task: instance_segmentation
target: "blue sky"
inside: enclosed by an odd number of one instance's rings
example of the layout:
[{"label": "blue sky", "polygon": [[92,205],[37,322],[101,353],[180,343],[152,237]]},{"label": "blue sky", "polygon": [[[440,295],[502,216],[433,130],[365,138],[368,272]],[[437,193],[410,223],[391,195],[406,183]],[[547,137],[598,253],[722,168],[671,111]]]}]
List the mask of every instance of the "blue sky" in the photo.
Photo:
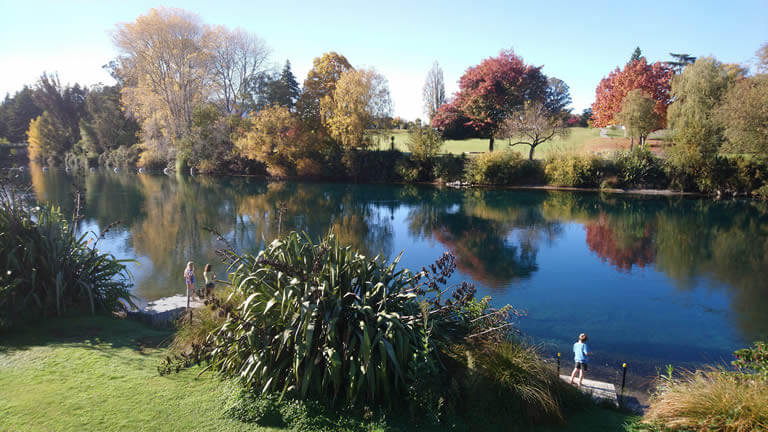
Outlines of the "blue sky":
[{"label": "blue sky", "polygon": [[36,1],[0,0],[0,95],[20,89],[25,84],[32,84],[42,71],[58,72],[63,82],[91,84],[113,82],[100,67],[116,55],[109,36],[116,23],[132,21],[154,6],[180,7],[199,14],[206,24],[243,28],[262,37],[272,49],[272,61],[279,65],[289,58],[301,83],[314,57],[332,49],[345,55],[354,66],[374,67],[388,79],[396,115],[411,119],[422,116],[421,88],[427,71],[435,59],[444,67],[447,94],[456,92],[458,79],[466,68],[511,47],[528,63],[542,66],[545,74],[563,79],[571,88],[574,109],[580,111],[592,103],[597,82],[617,66],[625,63],[637,45],[650,61],[667,60],[669,52],[683,52],[698,56],[712,55],[722,61],[750,64],[758,47],[768,41],[768,1],[641,1],[629,3],[594,1],[519,2],[515,1],[348,1],[163,1]]}]

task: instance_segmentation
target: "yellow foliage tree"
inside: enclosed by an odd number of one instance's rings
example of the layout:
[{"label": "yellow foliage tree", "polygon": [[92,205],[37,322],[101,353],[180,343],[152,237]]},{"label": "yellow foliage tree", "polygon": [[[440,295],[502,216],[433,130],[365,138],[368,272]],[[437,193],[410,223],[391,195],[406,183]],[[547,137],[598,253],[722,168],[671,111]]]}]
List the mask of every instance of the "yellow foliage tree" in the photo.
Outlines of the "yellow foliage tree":
[{"label": "yellow foliage tree", "polygon": [[212,51],[213,33],[209,27],[203,24],[198,16],[179,9],[159,8],[137,18],[136,22],[119,24],[112,38],[121,55],[117,70],[126,84],[122,90],[123,102],[128,110],[143,123],[148,119],[161,117],[173,139],[184,135],[190,128],[193,109],[207,98],[208,91],[207,80],[210,75]]},{"label": "yellow foliage tree", "polygon": [[27,134],[28,148],[28,156],[30,161],[40,161],[42,158],[42,153],[40,127],[40,122],[41,116],[38,116],[37,118],[30,120],[29,128],[26,133]]},{"label": "yellow foliage tree", "polygon": [[325,106],[329,106],[338,81],[344,73],[353,69],[346,57],[335,52],[329,52],[313,60],[313,66],[304,82],[303,92],[297,104],[297,110],[305,122],[313,129],[320,128],[327,113],[321,112],[321,104],[324,100]]},{"label": "yellow foliage tree", "polygon": [[295,172],[297,161],[311,152],[311,142],[303,131],[302,124],[298,116],[285,107],[273,106],[260,111],[251,121],[250,127],[245,134],[236,140],[235,145],[242,156],[254,160],[265,162],[270,173],[274,175],[287,175]]},{"label": "yellow foliage tree", "polygon": [[366,130],[373,127],[377,119],[391,114],[391,101],[387,82],[385,78],[373,69],[358,69],[344,72],[336,83],[332,98],[326,97],[321,100],[320,107],[323,114],[323,123],[332,138],[339,142],[344,148],[368,148],[371,144],[370,136],[366,136]]}]

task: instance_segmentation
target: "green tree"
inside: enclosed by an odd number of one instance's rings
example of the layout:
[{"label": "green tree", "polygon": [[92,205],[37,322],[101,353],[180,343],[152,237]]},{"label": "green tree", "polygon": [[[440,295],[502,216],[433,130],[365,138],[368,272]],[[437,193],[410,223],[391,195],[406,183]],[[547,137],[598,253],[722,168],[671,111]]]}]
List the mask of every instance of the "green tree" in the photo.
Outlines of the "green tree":
[{"label": "green tree", "polygon": [[440,133],[427,124],[424,126],[413,127],[408,130],[408,137],[407,146],[413,157],[418,160],[427,160],[437,155],[443,145],[443,140]]},{"label": "green tree", "polygon": [[102,86],[91,88],[85,101],[85,116],[79,120],[80,134],[84,143],[84,150],[93,154],[101,154],[109,150],[113,150],[120,147],[130,147],[137,143],[137,134],[140,128],[135,120],[126,116],[120,105],[120,86]]},{"label": "green tree", "polygon": [[638,61],[642,58],[643,58],[642,52],[639,46],[637,47],[636,47],[631,56],[629,62],[628,60],[628,64],[634,62],[634,61]]},{"label": "green tree", "polygon": [[740,80],[729,90],[717,113],[717,119],[724,128],[724,135],[728,142],[723,146],[729,151],[737,153],[748,153],[768,155],[768,74],[761,74],[756,76]]},{"label": "green tree", "polygon": [[651,132],[660,128],[661,122],[661,118],[655,110],[655,100],[647,94],[642,89],[636,89],[629,92],[622,102],[622,109],[618,115],[618,120],[625,126],[630,137],[630,151],[633,147],[635,137],[639,138],[639,145],[644,145],[647,137]]},{"label": "green tree", "polygon": [[694,64],[687,66],[682,73],[673,78],[671,88],[671,94],[673,101],[668,110],[668,121],[676,144],[695,149],[703,155],[715,155],[723,141],[723,129],[720,123],[715,118],[716,109],[733,83],[744,74],[743,69],[730,65],[726,65],[711,57],[704,57],[696,60]]},{"label": "green tree", "polygon": [[692,64],[696,61],[696,57],[687,54],[679,53],[681,54],[673,53],[668,54],[675,60],[665,62],[665,64],[672,68],[676,74],[680,74],[687,65]]},{"label": "green tree", "polygon": [[34,96],[35,90],[25,85],[21,90],[15,93],[13,97],[6,96],[0,111],[1,120],[6,126],[6,133],[1,136],[6,138],[11,142],[18,143],[26,141],[26,133],[29,127],[30,121],[37,118],[42,114],[43,110],[38,106]]}]

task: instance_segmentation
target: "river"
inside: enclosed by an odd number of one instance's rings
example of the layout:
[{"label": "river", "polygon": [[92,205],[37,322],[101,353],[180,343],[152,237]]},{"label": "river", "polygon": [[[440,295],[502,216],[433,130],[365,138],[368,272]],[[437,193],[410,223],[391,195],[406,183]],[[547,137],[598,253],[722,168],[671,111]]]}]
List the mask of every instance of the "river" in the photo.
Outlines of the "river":
[{"label": "river", "polygon": [[277,182],[242,178],[186,177],[101,171],[73,176],[60,170],[44,172],[34,166],[29,173],[37,199],[55,203],[71,214],[75,189],[84,191],[83,229],[96,235],[113,222],[120,221],[98,246],[120,258],[135,258],[130,270],[135,280],[134,294],[145,301],[184,292],[182,273],[186,261],[196,261],[200,278],[203,264],[212,263],[221,277],[227,268],[216,258],[215,250],[224,246],[208,229],[218,231],[239,251],[256,251],[280,231],[300,230],[316,238],[330,231],[367,254],[402,255],[401,265],[418,270],[447,250],[455,253],[458,269],[451,282],[473,281],[480,296],[492,295],[494,305],[510,304],[528,314],[517,323],[524,336],[550,353],[567,352],[579,332],[587,332],[602,364],[611,367],[628,360],[649,370],[672,364],[720,363],[730,361],[732,351],[759,339],[768,339],[768,204],[748,201],[725,201],[680,197],[638,196],[574,192],[489,189],[456,190],[431,186]]}]

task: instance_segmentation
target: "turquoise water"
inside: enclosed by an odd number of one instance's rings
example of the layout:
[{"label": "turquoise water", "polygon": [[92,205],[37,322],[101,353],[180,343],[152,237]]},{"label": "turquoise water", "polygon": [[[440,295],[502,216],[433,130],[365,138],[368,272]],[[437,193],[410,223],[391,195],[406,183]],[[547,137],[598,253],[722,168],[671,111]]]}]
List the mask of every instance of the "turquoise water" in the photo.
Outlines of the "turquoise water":
[{"label": "turquoise water", "polygon": [[646,197],[567,192],[503,190],[454,190],[423,186],[275,183],[238,178],[170,177],[144,174],[100,172],[74,177],[62,172],[32,170],[32,183],[39,200],[58,202],[67,213],[73,210],[73,184],[85,192],[84,228],[97,233],[116,220],[122,224],[111,230],[99,246],[122,258],[134,258],[135,295],[147,300],[184,292],[182,273],[186,261],[196,261],[200,278],[204,263],[212,263],[221,276],[226,268],[216,259],[215,250],[223,245],[206,228],[217,230],[239,250],[256,250],[282,230],[298,229],[316,237],[330,231],[369,254],[383,253],[391,258],[403,251],[402,265],[415,270],[432,262],[447,249],[457,256],[458,270],[452,281],[470,280],[497,305],[509,304],[528,313],[518,324],[524,335],[550,353],[563,351],[568,359],[570,346],[580,332],[587,332],[600,363],[611,366],[627,360],[651,368],[668,364],[730,361],[730,353],[754,340],[768,338],[768,219],[767,205],[751,202],[725,202],[677,197]]}]

